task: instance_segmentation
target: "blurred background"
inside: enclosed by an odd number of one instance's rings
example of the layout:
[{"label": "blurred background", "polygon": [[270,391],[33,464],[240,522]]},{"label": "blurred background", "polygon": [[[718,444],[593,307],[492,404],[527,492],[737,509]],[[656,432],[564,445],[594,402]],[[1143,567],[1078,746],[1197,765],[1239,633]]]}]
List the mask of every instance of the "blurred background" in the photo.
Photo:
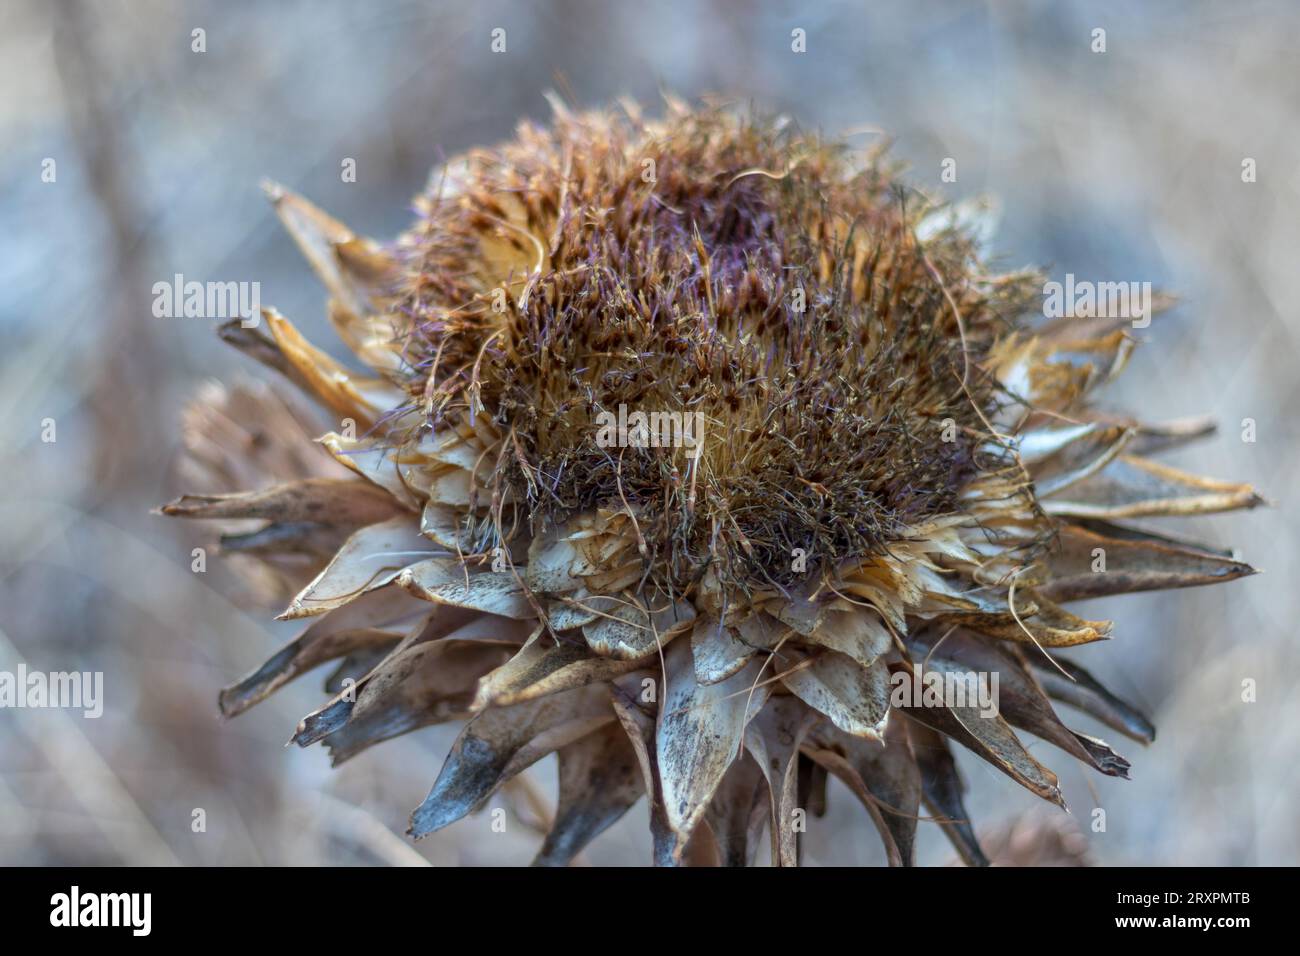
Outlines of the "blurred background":
[{"label": "blurred background", "polygon": [[[1148,708],[1160,731],[1153,747],[1111,740],[1134,763],[1131,782],[1100,777],[1037,742],[1033,753],[1059,771],[1073,814],[1056,813],[985,765],[965,759],[969,808],[999,859],[1022,862],[1025,833],[1055,830],[1064,853],[1099,864],[1293,864],[1300,861],[1300,706],[1296,571],[1300,318],[1293,293],[1300,242],[1299,7],[1292,2],[954,2],[919,0],[802,4],[729,2],[375,2],[0,2],[0,669],[104,671],[105,712],[97,721],[68,710],[0,710],[0,863],[448,864],[527,863],[541,840],[529,826],[553,804],[554,764],[548,759],[500,801],[512,814],[504,835],[478,815],[414,845],[402,836],[408,812],[426,795],[456,728],[435,727],[375,748],[333,772],[322,749],[283,748],[298,718],[323,701],[315,674],[230,723],[219,719],[215,696],[296,632],[236,603],[233,578],[214,556],[205,575],[190,572],[191,548],[212,543],[210,529],[149,514],[179,493],[180,409],[204,380],[260,380],[264,372],[216,339],[213,320],[154,318],[152,284],[173,277],[261,282],[261,294],[325,348],[337,346],[323,315],[324,295],[257,188],[266,176],[306,195],[362,233],[389,238],[408,223],[410,201],[434,165],[468,147],[508,138],[520,117],[546,118],[548,88],[579,106],[602,106],[625,94],[655,108],[661,92],[727,95],[830,133],[888,131],[917,184],[958,197],[995,196],[1002,216],[994,245],[1006,267],[1040,263],[1056,277],[1149,281],[1179,294],[1181,306],[1140,334],[1147,341],[1106,401],[1151,421],[1205,412],[1221,421],[1214,439],[1170,455],[1170,464],[1257,485],[1276,506],[1179,526],[1209,542],[1236,547],[1265,574],[1220,587],[1083,604],[1084,615],[1118,619],[1115,640],[1075,656],[1116,691]],[[881,864],[878,840],[851,794],[832,783],[829,818],[812,822],[804,844],[808,864]],[[581,856],[591,864],[643,864],[649,857],[644,801]],[[953,857],[937,827],[921,824],[920,861],[943,865]],[[957,182],[940,185],[943,159],[956,159]],[[1096,806],[1108,811],[1105,833],[1089,827]],[[493,29],[506,30],[506,52],[490,52]],[[792,30],[806,30],[806,53],[792,52]],[[1242,680],[1257,681],[1257,701],[1242,702]],[[356,182],[340,181],[345,158],[355,159]],[[1243,159],[1255,160],[1256,182],[1242,182]],[[43,420],[55,420],[57,441],[42,442]],[[1241,440],[1245,418],[1256,421],[1257,441]],[[205,810],[206,832],[192,832],[193,810]],[[193,51],[193,30],[205,30],[205,52]]]}]

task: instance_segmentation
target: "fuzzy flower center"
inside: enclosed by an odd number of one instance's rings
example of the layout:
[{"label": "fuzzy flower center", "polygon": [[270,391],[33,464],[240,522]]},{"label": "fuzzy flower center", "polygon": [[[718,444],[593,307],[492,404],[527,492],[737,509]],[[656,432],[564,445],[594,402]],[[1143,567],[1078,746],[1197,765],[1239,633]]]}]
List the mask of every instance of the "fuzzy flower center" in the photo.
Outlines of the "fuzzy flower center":
[{"label": "fuzzy flower center", "polygon": [[435,186],[424,225],[409,237],[410,286],[405,306],[418,320],[426,393],[440,396],[437,414],[485,414],[510,437],[502,478],[533,525],[601,506],[632,510],[658,573],[680,584],[710,566],[722,578],[750,584],[790,581],[795,557],[827,566],[880,552],[915,522],[958,509],[961,486],[980,469],[974,451],[986,438],[982,412],[992,401],[992,387],[974,372],[995,312],[975,289],[944,289],[941,275],[966,276],[972,255],[967,239],[952,230],[921,246],[914,232],[922,199],[900,193],[874,163],[854,170],[842,152],[812,139],[718,114],[703,113],[654,127],[575,120],[546,133],[529,129],[502,151],[473,155],[451,188]]}]

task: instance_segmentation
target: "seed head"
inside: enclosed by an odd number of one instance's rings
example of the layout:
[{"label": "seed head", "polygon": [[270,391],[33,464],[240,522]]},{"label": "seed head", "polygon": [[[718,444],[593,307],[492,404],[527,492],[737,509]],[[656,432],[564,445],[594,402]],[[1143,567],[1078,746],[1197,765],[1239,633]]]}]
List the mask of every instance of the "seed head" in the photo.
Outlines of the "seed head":
[{"label": "seed head", "polygon": [[560,805],[538,862],[564,863],[642,796],[649,797],[656,862],[749,862],[756,849],[752,822],[767,823],[776,864],[797,862],[796,819],[823,808],[826,774],[842,777],[876,823],[891,862],[909,864],[922,800],[969,863],[985,861],[967,818],[948,741],[960,743],[1036,794],[1063,806],[1056,776],[1026,751],[1014,729],[1032,732],[1103,774],[1125,777],[1129,764],[1102,741],[1067,729],[1050,704],[1062,700],[1125,735],[1150,742],[1155,728],[1055,650],[1108,638],[1112,624],[1075,617],[1061,605],[1085,597],[1225,581],[1253,572],[1232,556],[1128,525],[1128,519],[1250,508],[1261,500],[1251,487],[1207,480],[1154,463],[1146,456],[1209,432],[1203,420],[1152,425],[1096,408],[1096,392],[1123,369],[1134,343],[1125,316],[1037,320],[1041,276],[994,270],[967,215],[905,186],[882,151],[855,152],[775,120],[669,102],[665,118],[558,110],[549,128],[524,125],[510,143],[470,154],[434,173],[412,229],[387,246],[359,237],[300,198],[273,187],[275,209],[328,288],[333,326],[371,373],[357,374],[311,346],[281,314],[265,311],[268,333],[229,325],[223,337],[300,387],[343,424],[319,440],[334,459],[286,481],[284,459],[253,454],[230,419],[261,420],[264,446],[301,445],[301,427],[265,394],[207,395],[188,417],[196,471],[219,487],[213,451],[234,455],[267,488],[181,497],[166,514],[258,522],[251,534],[225,538],[293,584],[285,617],[315,620],[261,668],[221,695],[223,712],[236,715],[306,669],[337,660],[327,703],[298,726],[297,743],[323,741],[338,762],[394,735],[450,719],[468,722],[410,828],[419,837],[463,817],[542,755],[559,751]]}]

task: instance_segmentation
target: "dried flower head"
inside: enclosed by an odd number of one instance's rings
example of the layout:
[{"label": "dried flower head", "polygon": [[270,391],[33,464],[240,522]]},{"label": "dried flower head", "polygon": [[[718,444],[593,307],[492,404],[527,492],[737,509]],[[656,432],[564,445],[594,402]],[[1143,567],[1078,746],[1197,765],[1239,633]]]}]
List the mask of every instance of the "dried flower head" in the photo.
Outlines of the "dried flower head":
[{"label": "dried flower head", "polygon": [[[1149,721],[1054,651],[1107,638],[1111,623],[1080,619],[1061,606],[1077,598],[1226,581],[1252,572],[1230,555],[1117,523],[1133,518],[1250,508],[1261,501],[1250,487],[1209,481],[1150,462],[1146,455],[1207,433],[1203,420],[1154,426],[1095,409],[1093,394],[1122,370],[1133,344],[1126,317],[1031,322],[1042,278],[991,272],[964,215],[902,186],[880,152],[862,156],[779,123],[669,102],[665,119],[557,111],[549,130],[525,124],[510,144],[471,153],[435,173],[412,230],[387,246],[361,238],[296,196],[271,189],[277,212],[329,290],[331,323],[371,373],[355,373],[312,346],[276,311],[264,312],[269,334],[233,323],[222,330],[229,342],[292,380],[340,421],[320,442],[352,476],[314,462],[287,482],[283,455],[260,467],[251,453],[303,435],[271,393],[210,396],[191,416],[189,439],[199,463],[233,455],[242,466],[208,473],[228,491],[231,472],[271,487],[178,499],[166,514],[259,522],[226,544],[261,560],[297,591],[282,618],[315,618],[301,636],[220,697],[223,713],[236,715],[300,673],[334,660],[330,702],[301,722],[297,743],[323,741],[337,763],[382,740],[440,721],[468,721],[410,828],[419,837],[464,817],[541,756],[559,751],[560,805],[538,861],[563,864],[646,793],[657,862],[750,862],[766,825],[776,864],[796,863],[798,819],[823,809],[827,773],[843,778],[878,827],[891,862],[909,864],[922,801],[971,864],[985,861],[965,812],[949,740],[958,742],[1046,800],[1062,803],[1055,775],[1030,755],[1012,728],[1034,733],[1104,774],[1124,776],[1129,764],[1102,741],[1067,729],[1048,700],[1063,701],[1142,743],[1155,735]],[[242,406],[245,434],[213,403]]]}]

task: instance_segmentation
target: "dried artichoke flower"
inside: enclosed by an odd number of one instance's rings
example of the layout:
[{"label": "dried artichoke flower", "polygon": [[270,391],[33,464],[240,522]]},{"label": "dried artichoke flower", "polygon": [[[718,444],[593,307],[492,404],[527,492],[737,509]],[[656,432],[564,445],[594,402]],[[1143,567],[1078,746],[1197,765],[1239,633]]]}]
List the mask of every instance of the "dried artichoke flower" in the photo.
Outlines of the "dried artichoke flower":
[{"label": "dried artichoke flower", "polygon": [[[656,863],[752,863],[765,828],[774,864],[794,865],[806,813],[823,813],[828,773],[845,781],[876,825],[891,864],[910,864],[923,803],[969,864],[987,862],[970,826],[950,744],[955,740],[1040,797],[1064,806],[1056,776],[1029,753],[1015,731],[1029,731],[1105,775],[1125,776],[1129,764],[1102,741],[1068,729],[1049,701],[1063,702],[1140,743],[1154,739],[1151,722],[1057,651],[1109,638],[1111,622],[1084,620],[1062,606],[1078,598],[1227,581],[1253,572],[1230,554],[1127,525],[1128,519],[1246,509],[1262,501],[1251,487],[1197,478],[1147,458],[1210,431],[1203,419],[1153,425],[1095,409],[1093,395],[1123,369],[1134,343],[1127,318],[1041,320],[1042,276],[991,272],[960,211],[899,186],[897,166],[768,120],[668,101],[664,118],[557,110],[550,128],[524,124],[511,143],[470,153],[434,173],[412,229],[388,245],[361,237],[292,193],[269,189],[278,215],[329,291],[329,320],[369,373],[355,373],[309,343],[286,317],[266,309],[264,331],[229,323],[222,336],[302,389],[340,423],[318,441],[336,461],[296,479],[244,462],[269,488],[178,498],[166,514],[261,523],[241,551],[275,566],[298,591],[280,617],[313,619],[300,636],[219,697],[225,715],[239,714],[303,672],[333,662],[328,702],[297,727],[297,744],[324,743],[336,764],[383,740],[441,721],[467,721],[409,830],[420,838],[482,808],[498,788],[542,757],[558,752],[559,807],[536,862],[563,865],[646,794]],[[189,444],[238,459],[250,453],[239,426],[273,440],[294,430],[257,428],[274,396],[248,394],[239,400],[249,424],[191,411]],[[996,680],[995,708],[945,693],[899,695],[927,672]]]}]

